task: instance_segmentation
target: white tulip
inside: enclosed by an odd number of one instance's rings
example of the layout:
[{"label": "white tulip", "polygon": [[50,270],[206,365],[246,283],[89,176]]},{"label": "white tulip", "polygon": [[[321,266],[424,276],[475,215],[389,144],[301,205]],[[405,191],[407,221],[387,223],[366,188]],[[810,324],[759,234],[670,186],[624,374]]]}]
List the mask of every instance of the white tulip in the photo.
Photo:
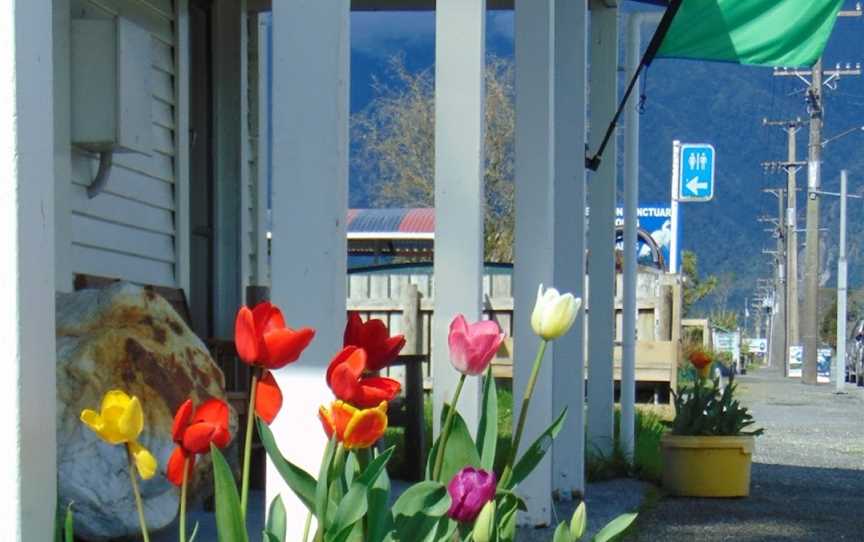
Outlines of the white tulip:
[{"label": "white tulip", "polygon": [[549,288],[544,293],[542,283],[538,289],[537,300],[531,318],[531,323],[534,333],[547,341],[556,339],[568,332],[576,317],[581,304],[581,299],[574,297],[571,293],[561,294],[554,288]]}]

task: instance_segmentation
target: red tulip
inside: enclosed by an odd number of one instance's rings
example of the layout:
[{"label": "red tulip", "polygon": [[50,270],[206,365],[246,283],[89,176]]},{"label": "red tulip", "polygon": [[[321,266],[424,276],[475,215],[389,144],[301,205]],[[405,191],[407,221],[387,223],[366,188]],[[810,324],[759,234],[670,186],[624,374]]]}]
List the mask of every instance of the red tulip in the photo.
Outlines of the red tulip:
[{"label": "red tulip", "polygon": [[385,377],[363,376],[368,370],[367,361],[368,357],[364,349],[353,346],[347,346],[333,358],[328,368],[326,377],[328,385],[334,393],[338,399],[349,403],[358,408],[369,408],[377,406],[383,401],[390,401],[401,391],[401,386],[398,381]]},{"label": "red tulip", "polygon": [[345,328],[343,346],[354,346],[364,349],[367,354],[366,369],[373,372],[378,371],[386,367],[394,361],[404,346],[406,341],[404,335],[395,335],[391,337],[388,329],[381,319],[370,319],[364,323],[357,312],[350,312]]},{"label": "red tulip", "polygon": [[169,481],[178,486],[182,484],[184,464],[188,458],[188,473],[191,473],[196,454],[206,453],[209,449],[212,442],[219,448],[224,448],[230,443],[231,437],[229,430],[229,410],[226,403],[218,399],[208,399],[195,410],[191,399],[184,402],[178,409],[175,415],[172,428],[172,438],[177,445],[170,458],[166,470]]},{"label": "red tulip", "polygon": [[263,302],[250,309],[244,305],[238,312],[235,323],[235,343],[238,355],[245,363],[267,369],[278,369],[297,360],[302,352],[311,342],[316,331],[311,328],[302,328],[296,331],[287,327],[280,309],[268,302]]}]

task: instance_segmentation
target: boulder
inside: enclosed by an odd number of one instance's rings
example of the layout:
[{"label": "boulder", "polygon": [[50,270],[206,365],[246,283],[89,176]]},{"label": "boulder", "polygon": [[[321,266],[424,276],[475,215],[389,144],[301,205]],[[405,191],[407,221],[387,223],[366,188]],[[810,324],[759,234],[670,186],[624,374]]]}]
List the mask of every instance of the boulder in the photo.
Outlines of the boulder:
[{"label": "boulder", "polygon": [[[57,340],[58,486],[61,507],[74,502],[76,536],[93,541],[134,535],[140,531],[130,484],[125,447],[106,444],[79,421],[80,412],[87,407],[99,411],[103,394],[112,389],[120,389],[139,398],[145,414],[144,428],[139,441],[153,453],[159,464],[157,475],[140,483],[147,522],[152,532],[172,523],[178,511],[179,491],[164,476],[164,470],[174,446],[171,437],[173,415],[179,405],[189,397],[198,403],[213,396],[225,400],[224,375],[209,353],[205,345],[187,326],[170,304],[151,290],[126,283],[116,283],[104,289],[82,291],[57,295],[56,316]],[[191,488],[194,495],[196,484],[203,489],[212,488],[209,457],[199,457]],[[237,415],[231,410],[232,435],[237,433]]]}]

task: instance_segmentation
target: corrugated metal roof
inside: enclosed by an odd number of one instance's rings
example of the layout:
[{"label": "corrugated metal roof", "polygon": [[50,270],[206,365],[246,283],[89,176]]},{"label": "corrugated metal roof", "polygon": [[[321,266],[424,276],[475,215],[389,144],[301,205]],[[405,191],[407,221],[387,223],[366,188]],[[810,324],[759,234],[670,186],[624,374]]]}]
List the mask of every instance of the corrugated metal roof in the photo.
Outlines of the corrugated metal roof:
[{"label": "corrugated metal roof", "polygon": [[347,229],[349,233],[434,233],[434,208],[399,208],[397,209],[349,209],[347,220]]}]

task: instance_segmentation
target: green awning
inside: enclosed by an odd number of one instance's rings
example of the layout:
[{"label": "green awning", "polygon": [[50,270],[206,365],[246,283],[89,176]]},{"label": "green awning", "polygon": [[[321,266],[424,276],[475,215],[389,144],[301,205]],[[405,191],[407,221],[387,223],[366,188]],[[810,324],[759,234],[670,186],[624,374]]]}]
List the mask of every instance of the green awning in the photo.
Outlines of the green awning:
[{"label": "green awning", "polygon": [[833,28],[843,0],[683,0],[657,53],[657,57],[721,61],[751,65],[801,67],[812,66],[821,55]]}]

